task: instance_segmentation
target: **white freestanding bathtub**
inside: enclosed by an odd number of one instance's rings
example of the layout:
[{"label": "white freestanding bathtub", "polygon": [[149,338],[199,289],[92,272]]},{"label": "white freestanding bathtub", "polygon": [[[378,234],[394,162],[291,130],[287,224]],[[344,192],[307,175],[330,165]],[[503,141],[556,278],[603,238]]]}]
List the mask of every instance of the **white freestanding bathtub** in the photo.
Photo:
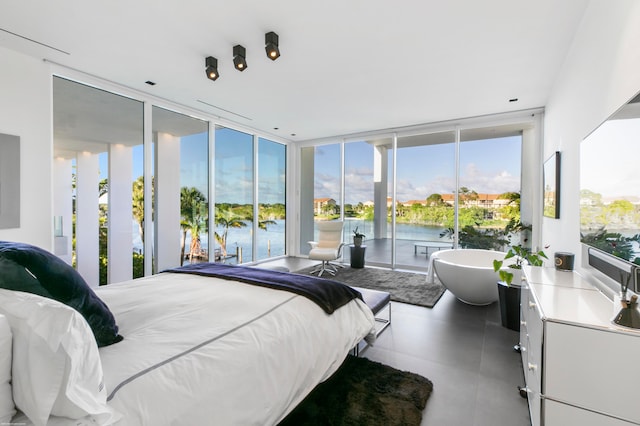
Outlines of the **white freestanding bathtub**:
[{"label": "white freestanding bathtub", "polygon": [[493,270],[493,259],[503,260],[506,253],[496,251],[477,249],[454,249],[434,252],[431,256],[431,263],[435,273],[443,285],[460,300],[470,305],[488,305],[498,300],[497,282],[499,278],[498,274]]}]

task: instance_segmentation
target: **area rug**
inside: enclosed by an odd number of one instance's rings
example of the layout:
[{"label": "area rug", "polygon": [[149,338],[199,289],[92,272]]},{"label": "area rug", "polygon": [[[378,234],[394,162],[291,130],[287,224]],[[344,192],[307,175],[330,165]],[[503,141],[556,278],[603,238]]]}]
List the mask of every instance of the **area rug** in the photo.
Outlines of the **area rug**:
[{"label": "area rug", "polygon": [[[393,301],[433,308],[446,289],[438,282],[427,283],[427,276],[423,274],[375,268],[351,268],[347,266],[339,269],[335,276],[324,274],[323,278],[331,279],[352,286],[389,292]],[[300,274],[308,274],[315,267],[310,267],[294,272]]]},{"label": "area rug", "polygon": [[349,355],[344,363],[334,375],[319,385],[278,425],[280,426],[321,425],[411,426],[420,424],[426,403],[433,389],[433,385],[431,381],[417,374],[401,371],[386,365]]}]

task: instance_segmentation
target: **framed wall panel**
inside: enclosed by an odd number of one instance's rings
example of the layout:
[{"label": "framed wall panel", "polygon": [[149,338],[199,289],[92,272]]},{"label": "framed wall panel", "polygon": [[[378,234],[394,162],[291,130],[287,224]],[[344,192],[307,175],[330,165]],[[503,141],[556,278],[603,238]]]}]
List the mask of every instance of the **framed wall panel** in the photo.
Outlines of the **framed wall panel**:
[{"label": "framed wall panel", "polygon": [[0,229],[20,228],[20,137],[6,134],[0,134]]}]

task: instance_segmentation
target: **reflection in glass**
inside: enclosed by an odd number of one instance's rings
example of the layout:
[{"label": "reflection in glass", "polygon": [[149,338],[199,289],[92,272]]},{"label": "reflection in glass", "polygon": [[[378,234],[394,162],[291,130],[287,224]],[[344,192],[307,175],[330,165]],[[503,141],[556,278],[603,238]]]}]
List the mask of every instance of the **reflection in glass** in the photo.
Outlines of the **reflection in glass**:
[{"label": "reflection in glass", "polygon": [[624,107],[613,117],[604,123],[584,140],[580,146],[580,177],[581,241],[620,258],[633,263],[640,264],[640,248],[638,242],[640,238],[640,176],[635,163],[640,156],[640,146],[637,142],[640,131],[640,103],[632,102]]}]

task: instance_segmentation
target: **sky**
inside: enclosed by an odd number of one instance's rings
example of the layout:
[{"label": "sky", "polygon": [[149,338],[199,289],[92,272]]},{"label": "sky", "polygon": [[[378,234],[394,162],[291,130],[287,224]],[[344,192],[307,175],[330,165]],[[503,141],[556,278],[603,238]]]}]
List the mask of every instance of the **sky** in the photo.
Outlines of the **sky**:
[{"label": "sky", "polygon": [[580,189],[587,189],[600,194],[606,199],[629,197],[640,197],[640,175],[637,164],[640,158],[640,146],[637,135],[640,135],[640,118],[621,120],[608,120],[586,138],[580,145]]},{"label": "sky", "polygon": [[[481,193],[499,194],[511,191],[520,192],[521,137],[507,137],[460,143],[460,186]],[[444,194],[452,193],[455,188],[455,158],[454,143],[402,148],[398,149],[397,168],[397,197],[399,201],[422,200],[435,193]],[[216,202],[250,204],[253,200],[253,135],[226,128],[216,128]],[[345,203],[352,204],[373,200],[373,147],[365,141],[345,143]],[[285,166],[286,146],[264,139],[259,139],[259,203],[285,203]],[[204,195],[208,193],[207,167],[208,149],[208,136],[204,133],[182,137],[180,148],[180,186],[197,187]],[[340,144],[315,147],[315,198],[327,197],[340,200]],[[142,174],[142,144],[133,148],[134,179]],[[107,168],[107,155],[102,155],[100,159],[101,174],[105,177]],[[391,166],[389,166],[389,195],[391,195]],[[634,170],[630,167],[623,170],[628,175]],[[603,150],[595,149],[601,157]],[[389,152],[389,165],[393,155]]]},{"label": "sky", "polygon": [[[245,133],[226,128],[216,128],[216,202],[226,203],[253,204],[253,136]],[[260,137],[258,142],[259,168],[259,203],[285,203],[285,194],[286,146]],[[180,143],[180,187],[195,187],[207,197],[208,193],[208,132],[181,137]],[[143,174],[143,145],[133,146],[133,180]],[[108,154],[104,153],[99,156],[100,179],[108,177]]]},{"label": "sky", "polygon": [[[464,186],[479,193],[499,194],[512,191],[520,192],[521,158],[521,140],[519,136],[460,143],[460,187]],[[454,144],[444,144],[402,148],[398,149],[397,168],[397,197],[398,201],[422,200],[435,193],[444,194],[453,192],[455,188],[455,151]],[[366,142],[345,143],[345,203],[350,204],[373,200],[373,148]],[[315,198],[333,198],[338,200],[340,195],[340,148],[338,144],[315,147]]]}]

